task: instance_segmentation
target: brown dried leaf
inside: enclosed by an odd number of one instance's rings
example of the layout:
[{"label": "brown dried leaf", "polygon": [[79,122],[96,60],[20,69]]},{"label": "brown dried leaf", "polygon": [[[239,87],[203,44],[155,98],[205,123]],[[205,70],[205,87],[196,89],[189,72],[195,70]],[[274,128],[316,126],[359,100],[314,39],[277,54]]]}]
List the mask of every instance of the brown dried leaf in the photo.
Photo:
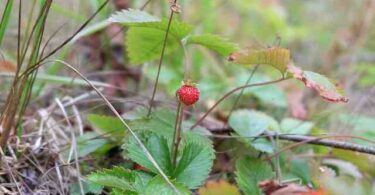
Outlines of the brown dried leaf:
[{"label": "brown dried leaf", "polygon": [[280,184],[279,182],[272,180],[267,180],[260,182],[258,185],[262,190],[265,195],[322,195],[326,194],[324,190],[320,190],[316,191],[304,186],[301,186],[294,183],[288,184]]},{"label": "brown dried leaf", "polygon": [[317,73],[309,71],[305,71],[300,68],[295,66],[289,63],[287,71],[293,75],[293,77],[303,82],[304,83],[306,87],[313,89],[318,92],[321,97],[326,100],[333,103],[348,102],[348,98],[344,97],[341,92],[341,89],[335,84],[334,84],[326,77]]}]

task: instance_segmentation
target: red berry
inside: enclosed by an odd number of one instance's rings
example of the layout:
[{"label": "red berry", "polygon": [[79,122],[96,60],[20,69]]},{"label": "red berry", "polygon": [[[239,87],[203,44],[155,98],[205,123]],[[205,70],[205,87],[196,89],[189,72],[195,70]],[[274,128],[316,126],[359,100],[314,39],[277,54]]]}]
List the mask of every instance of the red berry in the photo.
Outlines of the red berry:
[{"label": "red berry", "polygon": [[176,94],[180,102],[181,102],[187,106],[193,105],[193,104],[199,100],[199,97],[200,93],[198,88],[193,84],[184,84],[178,89]]}]

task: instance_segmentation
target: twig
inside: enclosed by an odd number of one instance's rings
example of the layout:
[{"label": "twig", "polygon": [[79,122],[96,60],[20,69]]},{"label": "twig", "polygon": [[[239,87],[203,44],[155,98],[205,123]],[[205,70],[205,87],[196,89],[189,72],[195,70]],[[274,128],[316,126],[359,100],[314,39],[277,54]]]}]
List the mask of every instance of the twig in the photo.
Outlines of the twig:
[{"label": "twig", "polygon": [[307,144],[318,145],[341,149],[353,151],[363,153],[375,155],[375,147],[365,146],[357,144],[342,141],[338,141],[330,139],[328,138],[337,138],[341,137],[348,138],[346,137],[356,138],[360,138],[355,136],[339,135],[330,135],[317,137],[301,135],[284,135],[275,133],[271,133],[274,134],[271,136],[276,136],[281,140],[286,140],[290,141],[297,142],[297,143],[290,145],[284,148],[279,150],[278,152],[271,156],[270,157],[270,158],[275,155],[277,155],[284,151],[300,145]]},{"label": "twig", "polygon": [[251,84],[241,86],[231,90],[231,91],[228,92],[223,96],[207,111],[206,112],[203,116],[198,119],[195,124],[193,124],[190,128],[191,130],[195,128],[198,125],[207,117],[209,113],[213,111],[221,102],[234,93],[245,88],[255,87],[256,86],[260,86],[277,83],[283,81],[287,79],[288,78],[279,78],[281,79],[266,82]]},{"label": "twig", "polygon": [[[279,134],[275,132],[265,131],[267,132],[255,137],[259,138],[263,137],[265,138],[269,137],[276,138],[280,140],[291,141],[296,143],[284,148],[279,150],[277,154],[286,150],[303,144],[307,144],[325,146],[340,149],[363,153],[368,154],[375,155],[375,142],[364,138],[355,136],[347,135],[326,135],[317,137],[315,136],[300,135],[290,134]],[[360,139],[374,144],[374,146],[365,146],[357,144],[341,141],[332,140],[332,138],[351,138]],[[225,128],[221,129],[215,129],[216,132],[230,132],[234,131],[230,128]],[[234,136],[229,136],[232,137]]]}]

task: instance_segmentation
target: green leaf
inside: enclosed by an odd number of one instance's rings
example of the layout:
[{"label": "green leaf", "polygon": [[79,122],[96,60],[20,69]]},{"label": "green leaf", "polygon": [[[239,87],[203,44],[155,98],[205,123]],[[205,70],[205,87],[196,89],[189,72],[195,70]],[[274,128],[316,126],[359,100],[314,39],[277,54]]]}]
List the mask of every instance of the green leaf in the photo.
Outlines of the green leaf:
[{"label": "green leaf", "polygon": [[[150,181],[145,191],[146,191],[145,194],[148,195],[160,194],[167,195],[173,195],[177,194],[174,189],[170,188],[172,187],[167,183],[165,181],[161,176],[156,176]],[[183,185],[179,183],[175,182],[172,183],[176,186],[176,187],[180,195],[187,195],[191,194],[189,190]]]},{"label": "green leaf", "polygon": [[144,194],[145,189],[152,177],[146,173],[134,171],[129,170],[122,167],[115,167],[111,169],[105,169],[101,171],[88,175],[88,179],[91,181],[106,187],[110,187],[114,188],[112,193],[116,194],[117,192],[124,191],[130,194]]},{"label": "green leaf", "polygon": [[192,140],[185,141],[187,142],[183,145],[183,149],[180,152],[180,158],[174,173],[174,177],[175,177],[177,181],[184,183],[189,189],[195,189],[204,183],[205,180],[208,176],[212,167],[214,158],[214,150],[212,145],[207,146],[199,143]]},{"label": "green leaf", "polygon": [[258,111],[252,110],[239,110],[234,112],[229,119],[229,124],[238,135],[242,137],[238,139],[250,145],[257,150],[264,152],[271,153],[273,150],[272,144],[268,140],[261,138],[254,140],[254,136],[255,137],[261,134],[265,131],[269,130],[273,130],[278,131],[279,129],[279,125],[277,121],[264,113]]},{"label": "green leaf", "polygon": [[310,169],[308,165],[308,161],[305,159],[294,159],[290,161],[291,168],[290,172],[302,179],[303,183],[305,184],[309,184],[311,181]]},{"label": "green leaf", "polygon": [[131,191],[121,190],[122,189],[113,188],[110,194],[111,195],[139,195],[139,193]]},{"label": "green leaf", "polygon": [[111,169],[106,169],[95,173],[91,173],[87,178],[91,181],[106,187],[110,187],[117,188],[124,190],[126,190],[135,191],[134,186],[133,188],[132,184],[135,180],[135,176],[132,172],[131,170],[128,170],[121,167],[115,167]]},{"label": "green leaf", "polygon": [[[82,181],[83,187],[83,191],[88,194],[91,193],[96,194],[100,194],[103,188],[102,186],[92,182],[88,181]],[[78,182],[76,182],[70,186],[70,194],[73,195],[81,195],[81,191]]]},{"label": "green leaf", "polygon": [[[268,140],[264,138],[259,138],[253,141],[251,141],[250,145],[257,150],[268,153],[270,153],[274,152],[274,149],[271,142]],[[243,139],[247,142],[249,142],[249,139]]]},{"label": "green leaf", "polygon": [[277,130],[279,129],[277,121],[271,117],[261,112],[253,110],[238,110],[234,112],[233,113],[229,120],[229,124],[233,129],[233,130],[241,136],[245,137],[254,137],[259,135],[263,133],[264,131],[269,130]]},{"label": "green leaf", "polygon": [[130,9],[126,9],[128,10],[123,10],[119,11],[112,15],[109,19],[110,22],[125,24],[130,25],[128,24],[140,23],[159,22],[161,21],[158,17],[150,15],[149,13],[140,10]]},{"label": "green leaf", "polygon": [[285,133],[294,134],[299,134],[304,135],[309,133],[312,128],[314,124],[312,122],[297,120],[299,119],[290,118],[287,118],[283,119],[280,126],[281,126],[281,131]]},{"label": "green leaf", "polygon": [[[172,138],[174,129],[175,113],[165,109],[156,109],[149,118],[143,118],[130,121],[129,124],[133,130],[140,134],[141,140],[162,169],[169,177],[176,179],[176,181],[184,183],[188,187],[193,189],[202,184],[205,179],[208,175],[211,167],[214,156],[214,152],[211,140],[204,136],[209,134],[205,128],[197,128],[193,131],[186,130],[191,126],[191,122],[183,122],[182,127],[182,140],[178,152],[177,167],[175,171],[171,164],[171,154],[170,156]],[[125,157],[128,157],[137,163],[151,171],[157,173],[153,166],[149,161],[135,141],[132,137],[128,137],[123,147],[125,149],[124,153]]]},{"label": "green leaf", "polygon": [[198,44],[206,47],[215,51],[224,56],[228,56],[231,53],[239,49],[238,45],[227,40],[217,35],[209,34],[206,34],[202,35],[193,35],[188,37],[187,40],[187,44]]},{"label": "green leaf", "polygon": [[[165,31],[157,29],[151,28],[132,27],[127,31],[126,42],[127,50],[130,60],[131,64],[140,64],[152,60],[159,58],[162,50],[165,35]],[[166,45],[165,54],[168,54],[175,50],[178,46],[179,40],[175,39],[173,36],[169,36]]]},{"label": "green leaf", "polygon": [[[123,24],[130,27],[128,31],[127,30],[126,41],[127,51],[129,56],[130,62],[134,64],[138,64],[142,63],[159,58],[163,45],[164,39],[166,32],[168,24],[168,20],[162,20],[143,11],[135,10],[129,9],[131,10],[124,10],[113,15],[110,17],[109,21]],[[173,20],[170,27],[168,39],[167,41],[165,54],[169,54],[176,49],[181,41],[186,35],[192,31],[192,26],[185,23]]]},{"label": "green leaf", "polygon": [[236,163],[236,180],[239,187],[242,190],[244,194],[249,195],[260,195],[261,193],[260,189],[257,186],[258,182],[268,179],[272,178],[272,171],[270,167],[271,166],[268,166],[267,162],[260,159],[253,158],[249,157],[243,157],[239,159],[238,159]]},{"label": "green leaf", "polygon": [[96,128],[102,132],[103,134],[108,135],[113,139],[117,141],[117,142],[122,141],[122,140],[126,134],[126,130],[123,124],[118,118],[114,117],[91,114],[87,116],[87,118],[90,123]]},{"label": "green leaf", "polygon": [[[168,142],[165,138],[154,133],[142,133],[140,136],[145,146],[156,161],[157,163],[166,175],[171,176],[172,170],[171,160],[170,153],[170,147],[168,146]],[[144,153],[133,137],[129,137],[126,141],[123,147],[126,152],[125,156],[129,157],[131,159],[135,162],[153,172],[157,174],[158,172],[157,170]]]},{"label": "green leaf", "polygon": [[[189,24],[180,21],[176,19],[174,19],[171,23],[169,32],[170,34],[169,35],[173,37],[177,40],[180,41],[186,36],[193,30],[193,27]],[[150,29],[155,29],[166,32],[168,25],[169,21],[167,19],[163,19],[159,22],[155,22],[137,23],[125,23],[124,25],[131,27],[136,27]]]},{"label": "green leaf", "polygon": [[[142,140],[144,144],[151,154],[156,160],[158,164],[161,168],[169,177],[174,178],[179,182],[183,183],[192,190],[203,184],[204,180],[207,178],[213,164],[214,152],[211,142],[209,141],[202,143],[203,139],[204,138],[193,140],[188,139],[198,135],[189,134],[191,135],[184,137],[178,152],[178,159],[176,169],[173,169],[171,156],[170,152],[171,148],[169,144],[171,140],[167,141],[165,138],[154,133],[143,133]],[[125,142],[124,148],[126,151],[125,155],[140,165],[155,173],[158,173],[151,162],[147,158],[133,138],[129,138],[129,140]]]},{"label": "green leaf", "polygon": [[[86,133],[81,136],[77,138],[77,149],[78,157],[83,157],[99,149],[107,143],[107,140],[101,138],[97,138],[100,137],[97,133],[93,132],[88,132],[90,133]],[[63,158],[67,160],[69,158],[70,152],[70,147],[66,148],[63,153]],[[72,155],[71,158],[72,161],[74,156],[74,155]]]},{"label": "green leaf", "polygon": [[[160,22],[131,24],[126,36],[126,42],[127,50],[131,63],[136,64],[142,63],[159,58],[161,53],[168,23],[166,20]],[[167,42],[166,47],[165,54],[168,54],[175,50],[179,45],[181,41],[187,34],[191,32],[192,28],[191,26],[185,23],[173,20],[171,25]]]},{"label": "green leaf", "polygon": [[321,97],[326,100],[333,103],[348,102],[348,98],[347,98],[342,95],[342,91],[337,85],[333,83],[326,77],[320,74],[314,72],[308,71],[304,71],[300,68],[289,64],[288,68],[288,72],[293,75],[294,78],[299,80],[303,82],[304,83],[306,87],[313,89],[318,92]]},{"label": "green leaf", "polygon": [[[142,141],[149,150],[152,156],[156,159],[158,164],[166,174],[172,178],[176,178],[177,181],[183,183],[192,189],[202,184],[205,179],[208,175],[213,162],[214,155],[214,151],[212,147],[212,141],[204,136],[210,133],[205,130],[206,129],[198,128],[193,131],[189,131],[183,130],[191,126],[191,123],[183,122],[182,127],[183,131],[181,144],[179,148],[177,166],[176,170],[173,170],[171,163],[171,157],[170,152],[173,133],[174,128],[175,114],[169,110],[155,110],[154,114],[150,118],[146,118],[134,120],[128,123],[130,126],[141,135]],[[123,147],[125,151],[124,155],[130,158],[137,163],[155,173],[157,173],[133,138],[129,137],[126,141]]]}]

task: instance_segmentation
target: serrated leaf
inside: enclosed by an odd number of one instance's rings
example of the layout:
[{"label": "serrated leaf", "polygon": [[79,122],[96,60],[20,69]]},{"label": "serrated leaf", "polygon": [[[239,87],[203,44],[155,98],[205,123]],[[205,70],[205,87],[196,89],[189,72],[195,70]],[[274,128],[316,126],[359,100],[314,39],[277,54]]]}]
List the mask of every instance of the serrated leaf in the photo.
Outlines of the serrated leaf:
[{"label": "serrated leaf", "polygon": [[96,128],[100,131],[107,136],[108,135],[113,139],[119,142],[123,139],[126,133],[126,130],[122,122],[116,117],[104,116],[100,115],[90,114],[87,118],[90,123]]},{"label": "serrated leaf", "polygon": [[[172,174],[172,167],[171,162],[170,149],[167,139],[154,133],[143,133],[141,136],[142,141],[147,149],[148,149],[150,153],[156,161],[156,162],[160,167],[166,175],[171,176]],[[130,136],[126,142],[123,147],[126,152],[125,156],[129,157],[131,159],[135,162],[149,170],[155,173],[158,173],[158,171],[153,164],[147,157],[139,146],[134,138]]]},{"label": "serrated leaf", "polygon": [[259,195],[261,194],[261,190],[257,187],[258,182],[268,179],[272,177],[272,171],[270,167],[267,163],[267,162],[260,159],[253,158],[249,157],[243,157],[239,159],[238,159],[236,163],[236,180],[239,187],[245,195]]},{"label": "serrated leaf", "polygon": [[[100,194],[103,188],[102,186],[92,182],[88,181],[82,181],[83,187],[83,191],[88,194],[91,193],[96,194]],[[70,186],[70,194],[73,195],[81,195],[81,191],[78,182],[74,183]]]},{"label": "serrated leaf", "polygon": [[220,181],[208,181],[205,186],[200,188],[198,192],[199,194],[200,195],[240,195],[240,193],[236,186],[232,185],[227,182],[223,180],[218,180]]},{"label": "serrated leaf", "polygon": [[[178,152],[178,159],[176,168],[173,169],[170,151],[171,151],[170,144],[171,140],[168,140],[162,136],[150,132],[148,133],[143,133],[142,140],[144,144],[151,154],[156,160],[158,164],[161,168],[169,177],[174,178],[179,182],[183,183],[191,189],[194,189],[203,183],[203,181],[207,178],[213,163],[214,155],[214,151],[210,142],[202,144],[200,139],[195,140],[191,140],[184,137]],[[157,171],[137,144],[133,138],[129,138],[125,143],[124,148],[126,151],[125,155],[140,165],[157,174]]]},{"label": "serrated leaf", "polygon": [[205,179],[207,178],[210,172],[211,168],[213,164],[214,156],[214,151],[211,145],[207,147],[207,145],[203,145],[193,141],[186,140],[187,143],[185,143],[181,152],[180,158],[178,161],[177,166],[174,172],[174,176],[176,180],[183,183],[190,189],[194,189],[203,184]]},{"label": "serrated leaf", "polygon": [[[156,59],[158,59],[162,50],[163,44],[165,37],[166,30],[168,25],[168,21],[163,20],[160,22],[131,24],[126,36],[126,42],[127,50],[131,63],[136,64],[144,63],[144,62]],[[185,23],[173,20],[171,24],[168,38],[166,46],[165,54],[168,54],[175,50],[179,45],[181,41],[187,34],[191,32],[192,28],[191,26]]]},{"label": "serrated leaf", "polygon": [[[131,64],[140,64],[152,60],[159,58],[163,47],[163,44],[165,33],[166,32],[158,29],[149,28],[145,28],[131,27],[127,32],[126,38],[126,42],[127,50],[130,60]],[[165,50],[165,54],[168,54],[175,50],[178,46],[178,41],[173,36],[169,36],[168,39]]]},{"label": "serrated leaf", "polygon": [[150,14],[144,11],[132,9],[123,9],[125,10],[118,11],[109,18],[110,23],[111,22],[125,24],[141,23],[154,22],[159,22],[161,21],[158,17],[150,15]]},{"label": "serrated leaf", "polygon": [[121,167],[115,167],[111,169],[104,169],[104,170],[93,173],[92,173],[87,177],[89,181],[91,181],[106,187],[110,187],[117,188],[124,190],[126,190],[135,191],[134,186],[133,188],[132,184],[135,180],[135,176],[132,172],[131,170],[128,170]]},{"label": "serrated leaf", "polygon": [[[109,21],[123,24],[130,27],[126,36],[126,46],[130,61],[133,64],[139,64],[159,58],[161,53],[168,24],[168,20],[162,20],[143,11],[129,9],[131,10],[124,10],[113,15],[110,17]],[[169,34],[166,46],[165,54],[169,54],[176,49],[183,38],[192,31],[192,26],[185,23],[173,20],[170,27]]]},{"label": "serrated leaf", "polygon": [[285,133],[292,134],[297,134],[304,135],[309,133],[312,128],[314,124],[312,122],[306,121],[302,121],[297,119],[291,118],[286,118],[281,121],[281,131]]},{"label": "serrated leaf", "polygon": [[152,177],[146,173],[129,170],[122,167],[115,167],[111,169],[105,169],[88,175],[88,179],[91,181],[106,187],[110,187],[114,188],[113,193],[115,194],[119,192],[125,192],[128,194],[144,194],[145,189]]},{"label": "serrated leaf", "polygon": [[313,89],[318,92],[321,97],[326,100],[330,102],[336,103],[343,102],[345,103],[348,102],[348,98],[344,97],[342,94],[341,90],[338,86],[334,84],[326,77],[320,74],[314,72],[308,71],[304,71],[300,68],[293,65],[289,65],[288,68],[288,72],[292,74],[294,78],[299,80],[303,82],[304,83],[306,87]]},{"label": "serrated leaf", "polygon": [[290,52],[288,49],[277,47],[270,47],[272,48],[262,49],[258,50],[252,49],[245,51],[234,52],[230,55],[228,59],[229,61],[237,64],[248,65],[261,64],[270,65],[278,70],[283,73],[285,72],[290,61]]},{"label": "serrated leaf", "polygon": [[[193,30],[193,28],[190,24],[174,19],[171,23],[169,34],[179,41],[180,41],[186,36]],[[168,22],[170,22],[166,19],[162,19],[160,22],[156,22],[136,23],[129,23],[123,24],[130,27],[137,27],[149,29],[155,29],[160,30],[166,32],[168,26]]]},{"label": "serrated leaf", "polygon": [[[170,185],[168,185],[162,177],[158,176],[156,176],[150,181],[145,191],[145,194],[148,195],[160,194],[167,195],[173,195],[177,194],[174,189],[172,189]],[[177,182],[173,182],[174,185],[178,191],[180,195],[187,195],[191,194],[189,190],[183,185],[182,184]]]},{"label": "serrated leaf", "polygon": [[279,129],[277,121],[264,113],[258,111],[252,110],[238,110],[234,112],[233,113],[229,119],[229,124],[233,129],[233,130],[241,136],[245,137],[254,137],[259,135],[263,133],[264,131],[269,130],[277,130]]},{"label": "serrated leaf", "polygon": [[198,44],[206,47],[217,52],[218,53],[224,56],[228,56],[231,53],[235,51],[239,50],[239,48],[237,44],[230,42],[227,40],[217,35],[209,34],[206,34],[202,35],[193,35],[188,37],[187,40],[187,44]]}]

